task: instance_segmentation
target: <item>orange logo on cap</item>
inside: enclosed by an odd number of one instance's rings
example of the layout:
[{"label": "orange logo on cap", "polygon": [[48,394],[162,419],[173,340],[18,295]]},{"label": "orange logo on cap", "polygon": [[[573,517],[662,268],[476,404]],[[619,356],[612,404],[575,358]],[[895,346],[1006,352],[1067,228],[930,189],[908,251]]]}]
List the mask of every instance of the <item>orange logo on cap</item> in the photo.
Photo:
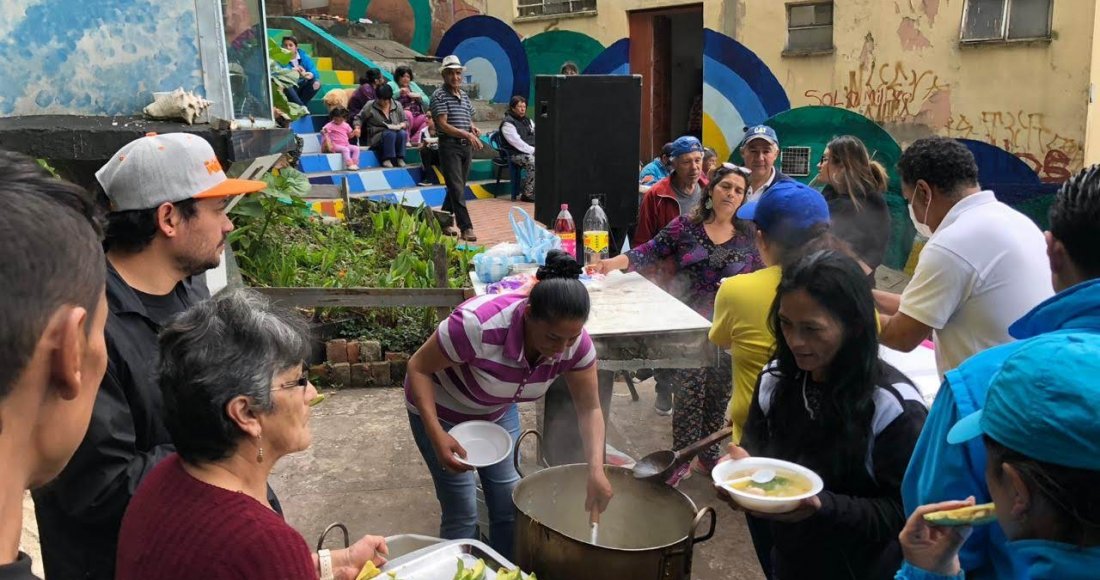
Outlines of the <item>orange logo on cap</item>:
[{"label": "orange logo on cap", "polygon": [[210,174],[214,174],[222,171],[219,161],[215,158],[214,158],[204,163],[209,175]]}]

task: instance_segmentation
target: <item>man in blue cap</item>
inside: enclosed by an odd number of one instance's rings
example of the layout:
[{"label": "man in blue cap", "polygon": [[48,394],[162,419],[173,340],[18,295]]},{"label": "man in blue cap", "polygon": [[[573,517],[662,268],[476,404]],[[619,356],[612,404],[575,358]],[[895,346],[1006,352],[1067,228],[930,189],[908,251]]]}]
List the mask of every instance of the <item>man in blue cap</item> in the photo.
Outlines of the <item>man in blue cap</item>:
[{"label": "man in blue cap", "polygon": [[[1067,331],[1044,335],[1018,344],[991,380],[985,406],[957,422],[947,435],[948,443],[983,446],[989,458],[974,467],[983,469],[1000,526],[977,526],[973,534],[992,528],[1012,539],[1004,547],[1004,554],[991,555],[996,564],[1014,564],[1016,569],[999,577],[1069,580],[1100,579],[1100,380],[1100,333]],[[929,512],[959,508],[976,502],[972,498],[923,506],[914,513],[899,537],[907,560],[897,578],[907,580],[962,579],[966,561],[960,552],[968,532],[929,526],[922,517]],[[965,578],[975,577],[967,570]]]},{"label": "man in blue cap", "polygon": [[[985,481],[986,448],[979,440],[959,445],[948,445],[946,434],[958,420],[982,408],[985,403],[991,377],[1005,364],[1006,359],[1029,342],[1050,334],[1069,331],[1100,333],[1100,166],[1091,166],[1065,183],[1056,195],[1050,210],[1050,230],[1045,233],[1053,286],[1058,293],[1037,306],[1009,327],[1011,337],[1018,340],[978,353],[947,373],[914,452],[902,487],[904,508],[911,514],[919,505],[974,496],[980,504],[991,500]],[[975,530],[961,550],[960,558],[969,578],[1026,578],[1026,570],[1009,556],[1004,533],[997,526],[986,526]],[[1066,365],[1061,356],[1051,358],[1059,365]]]},{"label": "man in blue cap", "polygon": [[[632,246],[637,247],[647,242],[669,223],[679,216],[689,214],[699,202],[707,182],[702,170],[703,147],[700,141],[692,136],[681,136],[669,146],[669,155],[672,161],[672,172],[654,185],[644,196],[640,207],[638,222],[631,240]],[[662,371],[656,371],[657,397],[654,410],[661,416],[671,415],[673,407],[671,377]],[[674,267],[642,272],[660,286],[664,286],[674,275]]]},{"label": "man in blue cap", "polygon": [[777,134],[771,127],[762,124],[747,128],[744,136],[739,146],[741,154],[745,164],[751,171],[747,193],[746,201],[756,201],[770,187],[777,182],[792,179],[775,168],[775,164],[779,156],[779,146]]}]

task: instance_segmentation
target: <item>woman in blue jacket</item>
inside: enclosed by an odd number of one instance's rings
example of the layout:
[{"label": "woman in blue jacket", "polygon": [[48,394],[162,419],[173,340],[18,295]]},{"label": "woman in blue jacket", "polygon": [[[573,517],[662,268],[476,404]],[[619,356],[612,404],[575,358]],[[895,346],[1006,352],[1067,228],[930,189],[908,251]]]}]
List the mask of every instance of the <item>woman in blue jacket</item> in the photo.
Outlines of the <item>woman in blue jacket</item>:
[{"label": "woman in blue jacket", "polygon": [[[1084,331],[1052,333],[1026,342],[1007,358],[991,382],[984,408],[962,419],[948,432],[947,443],[958,444],[977,439],[986,449],[985,475],[999,525],[1010,540],[1006,545],[1008,553],[1020,566],[1021,577],[1036,580],[1094,580],[1100,577],[1100,381],[1100,334]],[[969,535],[970,527],[941,527],[930,524],[923,518],[928,513],[974,505],[973,495],[964,501],[952,501],[922,506],[913,513],[899,537],[906,562],[895,578],[899,580],[952,580],[965,578],[958,552]]]},{"label": "woman in blue jacket", "polygon": [[300,75],[297,87],[289,87],[284,90],[287,99],[305,107],[321,88],[320,75],[316,66],[307,54],[298,47],[298,42],[296,38],[288,35],[283,37],[282,44],[283,48],[294,53],[294,58],[282,67],[295,69]]}]

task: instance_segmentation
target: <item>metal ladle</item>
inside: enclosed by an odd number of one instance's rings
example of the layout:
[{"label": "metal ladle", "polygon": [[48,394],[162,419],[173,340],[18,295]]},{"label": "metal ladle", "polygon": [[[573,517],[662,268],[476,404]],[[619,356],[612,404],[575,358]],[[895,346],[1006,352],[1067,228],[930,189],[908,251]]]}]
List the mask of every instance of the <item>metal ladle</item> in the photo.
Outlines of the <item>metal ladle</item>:
[{"label": "metal ladle", "polygon": [[665,450],[650,453],[637,462],[632,471],[636,479],[656,481],[665,481],[677,467],[690,460],[701,451],[732,434],[732,427],[727,427],[706,437],[687,447],[677,451]]}]

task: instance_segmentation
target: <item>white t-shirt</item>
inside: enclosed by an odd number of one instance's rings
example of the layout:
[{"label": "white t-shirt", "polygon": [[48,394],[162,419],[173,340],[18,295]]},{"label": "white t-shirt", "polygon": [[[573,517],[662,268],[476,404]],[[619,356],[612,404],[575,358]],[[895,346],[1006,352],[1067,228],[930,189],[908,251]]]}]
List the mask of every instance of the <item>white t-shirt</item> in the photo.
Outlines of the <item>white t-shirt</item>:
[{"label": "white t-shirt", "polygon": [[951,209],[921,252],[913,278],[901,296],[900,312],[934,329],[937,367],[940,377],[977,352],[1012,340],[1008,332],[1008,326],[1053,293],[1044,235],[1029,218],[997,200],[990,190],[965,197]]},{"label": "white t-shirt", "polygon": [[763,194],[774,182],[778,173],[774,166],[771,169],[771,174],[767,182],[760,187],[759,190],[755,190],[750,186],[748,187],[746,201],[747,202],[757,201]]}]

